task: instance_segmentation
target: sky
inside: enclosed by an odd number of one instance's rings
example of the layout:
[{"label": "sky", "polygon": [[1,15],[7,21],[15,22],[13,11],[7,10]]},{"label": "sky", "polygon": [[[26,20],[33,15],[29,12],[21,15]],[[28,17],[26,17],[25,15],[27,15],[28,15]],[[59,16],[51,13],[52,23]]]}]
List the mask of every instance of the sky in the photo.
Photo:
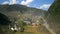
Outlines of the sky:
[{"label": "sky", "polygon": [[10,4],[8,5],[17,4],[24,5],[28,7],[38,8],[39,9],[48,10],[48,9],[54,1],[55,0],[0,0],[0,4],[3,4],[1,5],[6,4]]}]

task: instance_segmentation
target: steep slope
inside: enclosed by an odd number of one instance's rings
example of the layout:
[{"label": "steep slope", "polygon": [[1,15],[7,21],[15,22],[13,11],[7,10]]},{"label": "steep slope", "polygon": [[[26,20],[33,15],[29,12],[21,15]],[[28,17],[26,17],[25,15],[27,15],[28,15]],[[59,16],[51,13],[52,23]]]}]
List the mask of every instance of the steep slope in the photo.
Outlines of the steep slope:
[{"label": "steep slope", "polygon": [[50,25],[50,29],[51,28],[58,34],[60,34],[60,0],[55,0],[54,2],[49,9],[46,15],[45,15],[47,19],[47,23]]},{"label": "steep slope", "polygon": [[10,23],[10,22],[8,17],[0,13],[0,26],[3,25],[9,25]]}]

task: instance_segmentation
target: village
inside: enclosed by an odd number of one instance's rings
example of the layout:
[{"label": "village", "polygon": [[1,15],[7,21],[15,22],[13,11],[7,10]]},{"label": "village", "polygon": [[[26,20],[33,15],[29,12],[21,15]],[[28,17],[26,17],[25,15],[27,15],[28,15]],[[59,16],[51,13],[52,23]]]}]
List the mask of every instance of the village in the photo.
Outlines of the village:
[{"label": "village", "polygon": [[[33,33],[36,32],[36,33],[40,33],[41,32],[41,34],[43,34],[44,33],[45,34],[45,33],[47,34],[50,33],[45,27],[45,26],[41,25],[44,24],[44,22],[41,16],[33,16],[34,15],[28,14],[28,15],[24,14],[23,15],[18,15],[19,17],[17,21],[16,20],[13,27],[10,27],[10,30],[15,31],[15,32],[23,32],[24,33],[24,32],[27,32],[27,33],[30,32],[31,34]],[[43,33],[42,32],[43,32]]]}]

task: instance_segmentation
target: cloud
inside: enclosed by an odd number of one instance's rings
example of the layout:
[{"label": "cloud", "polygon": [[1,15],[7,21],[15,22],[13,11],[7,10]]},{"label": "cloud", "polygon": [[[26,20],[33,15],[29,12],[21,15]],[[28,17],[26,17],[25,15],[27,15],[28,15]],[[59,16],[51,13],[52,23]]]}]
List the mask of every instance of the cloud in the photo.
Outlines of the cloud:
[{"label": "cloud", "polygon": [[11,2],[8,4],[17,4],[17,0],[8,0]]},{"label": "cloud", "polygon": [[41,9],[47,9],[52,5],[50,4],[44,4],[39,7]]},{"label": "cloud", "polygon": [[10,0],[8,1],[10,2],[6,1],[1,4],[11,4],[9,5],[13,4],[17,4],[19,2],[16,0]]},{"label": "cloud", "polygon": [[30,7],[30,5],[25,5],[28,7]]},{"label": "cloud", "polygon": [[30,3],[34,1],[32,0],[28,0],[24,1],[25,0],[21,1],[21,3],[19,4],[29,6]]},{"label": "cloud", "polygon": [[10,4],[8,3],[10,2],[6,1],[1,4]]}]

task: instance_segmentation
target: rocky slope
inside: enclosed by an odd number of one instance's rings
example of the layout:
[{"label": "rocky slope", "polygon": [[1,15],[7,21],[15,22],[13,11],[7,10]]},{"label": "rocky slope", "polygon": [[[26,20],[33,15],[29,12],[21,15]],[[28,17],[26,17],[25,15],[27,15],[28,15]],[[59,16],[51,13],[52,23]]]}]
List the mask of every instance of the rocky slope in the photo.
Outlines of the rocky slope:
[{"label": "rocky slope", "polygon": [[49,9],[46,15],[45,15],[47,22],[50,26],[50,28],[54,30],[55,33],[56,31],[56,34],[60,34],[60,0],[55,0],[54,2]]}]

